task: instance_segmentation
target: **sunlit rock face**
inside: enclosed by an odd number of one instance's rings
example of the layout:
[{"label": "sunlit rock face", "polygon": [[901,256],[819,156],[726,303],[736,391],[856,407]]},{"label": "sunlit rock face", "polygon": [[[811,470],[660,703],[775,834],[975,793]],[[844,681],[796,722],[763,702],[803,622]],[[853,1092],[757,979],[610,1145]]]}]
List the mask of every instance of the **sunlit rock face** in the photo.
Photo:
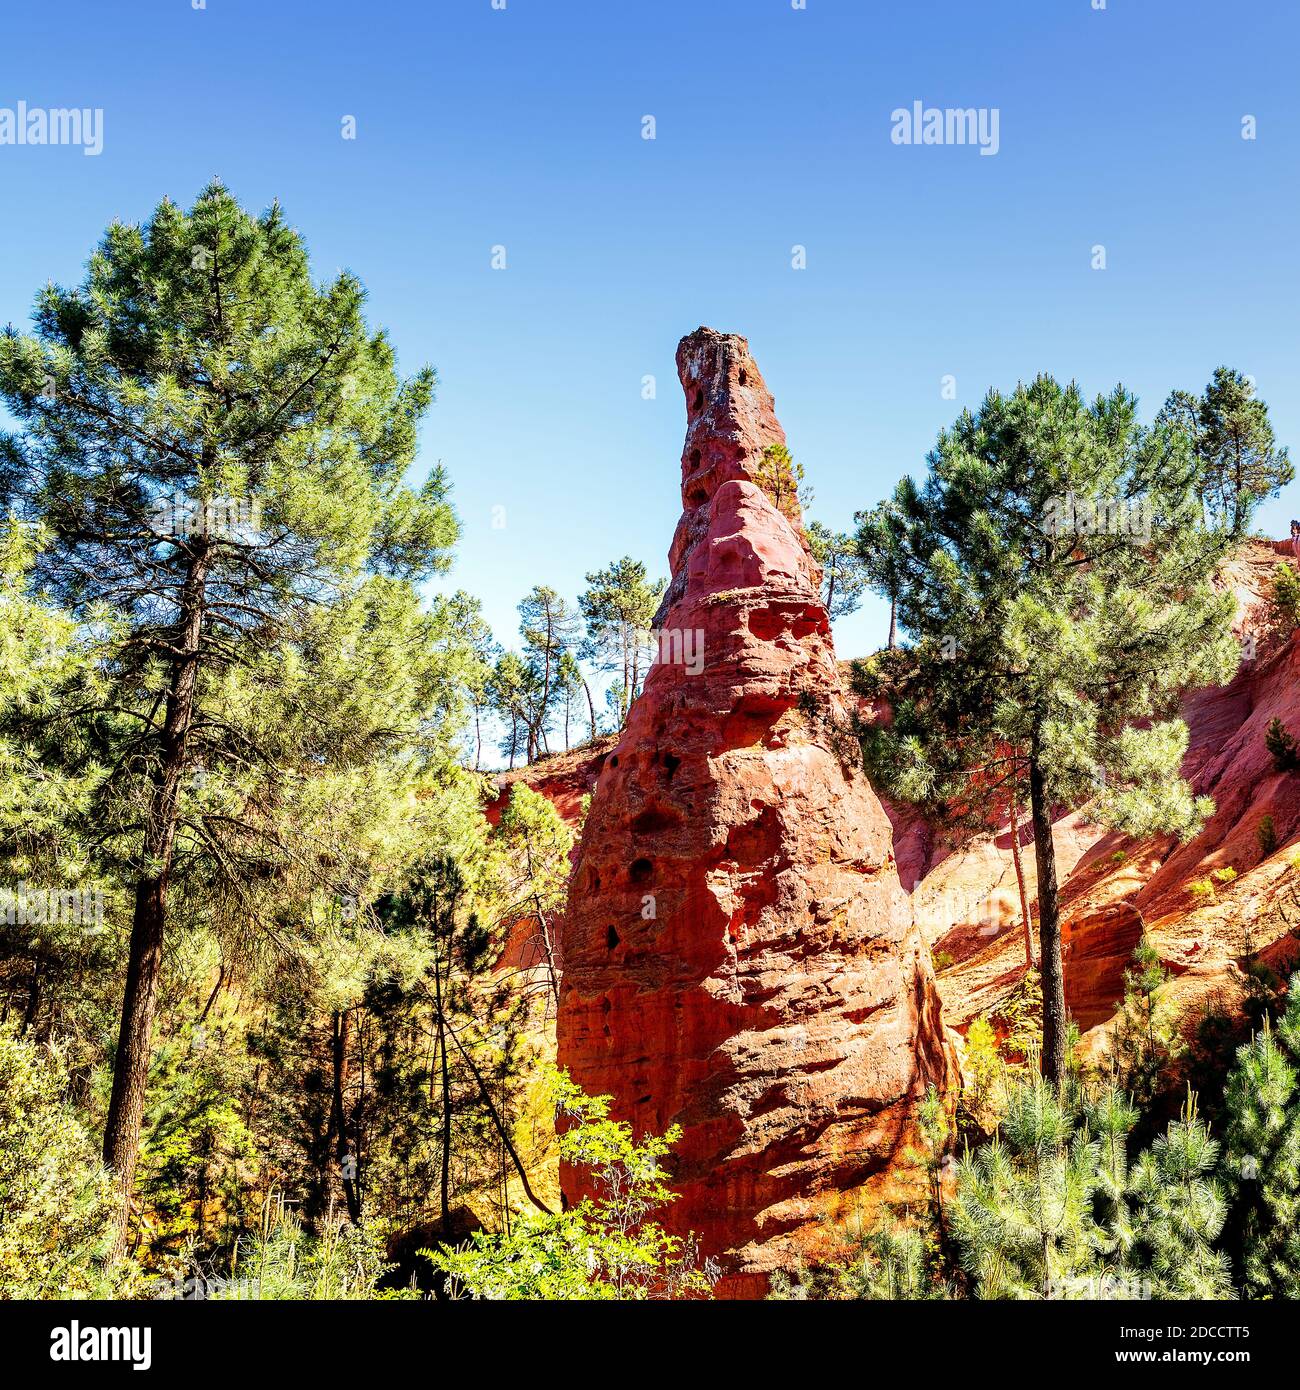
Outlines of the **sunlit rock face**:
[{"label": "sunlit rock face", "polygon": [[[671,1170],[680,1199],[667,1210],[665,1225],[699,1234],[704,1253],[721,1259],[723,1296],[760,1296],[771,1272],[825,1233],[821,1215],[877,1200],[913,1137],[916,1106],[931,1081],[946,1089],[955,1072],[927,948],[916,931],[893,861],[890,826],[859,765],[814,564],[793,498],[776,505],[759,484],[765,449],[785,442],[769,393],[743,339],[702,328],[681,341],[676,357],[689,417],[682,466],[683,514],[670,548],[671,582],[658,618],[659,652],[618,744],[601,770],[570,886],[558,1031],[559,1061],[587,1091],[614,1096],[613,1114],[646,1133],[684,1127]],[[582,1173],[561,1177],[569,1200],[583,1196]]]}]

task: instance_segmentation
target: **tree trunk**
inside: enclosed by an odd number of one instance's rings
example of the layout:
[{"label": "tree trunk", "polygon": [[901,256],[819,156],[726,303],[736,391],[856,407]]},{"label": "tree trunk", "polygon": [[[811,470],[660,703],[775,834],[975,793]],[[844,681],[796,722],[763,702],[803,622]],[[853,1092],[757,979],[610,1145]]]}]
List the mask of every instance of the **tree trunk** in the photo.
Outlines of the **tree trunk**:
[{"label": "tree trunk", "polygon": [[442,1104],[442,1120],[441,1124],[442,1156],[440,1179],[440,1196],[442,1229],[444,1237],[450,1236],[450,1158],[452,1135],[451,1093],[446,1032],[447,1024],[443,1013],[441,966],[435,958],[434,966],[437,1015],[437,1033],[440,1061]]},{"label": "tree trunk", "polygon": [[896,648],[896,600],[891,597],[889,630],[887,646],[890,651]]},{"label": "tree trunk", "polygon": [[544,1214],[555,1214],[533,1191],[527,1177],[527,1172],[492,1099],[488,1083],[449,1021],[444,1020],[445,1032],[451,1039],[473,1076],[497,1133],[519,1176],[525,1194],[533,1205]]},{"label": "tree trunk", "polygon": [[[329,1131],[336,1138],[336,1157],[338,1162],[350,1220],[355,1224],[360,1222],[359,1176],[342,1176],[349,1153],[345,1101],[352,1027],[351,1009],[334,1013],[332,1021],[332,1054],[333,1094]],[[359,1154],[354,1146],[351,1152],[353,1161],[359,1165]]]},{"label": "tree trunk", "polygon": [[594,707],[594,703],[589,684],[584,676],[582,680],[584,690],[589,708],[590,732],[590,738],[594,742],[597,735],[597,722]]},{"label": "tree trunk", "polygon": [[1043,1073],[1059,1092],[1063,1089],[1066,1077],[1066,1017],[1057,877],[1050,811],[1041,764],[1041,749],[1035,733],[1030,750],[1030,776],[1031,810],[1035,843],[1040,933],[1043,1023]]},{"label": "tree trunk", "polygon": [[124,995],[103,1149],[104,1162],[115,1172],[121,1196],[119,1224],[110,1258],[124,1253],[151,1052],[151,1037],[161,965],[167,899],[178,820],[178,806],[197,678],[209,560],[205,542],[198,541],[182,586],[177,641],[181,654],[173,660],[160,745],[160,755],[141,852],[142,874],[137,880]]},{"label": "tree trunk", "polygon": [[1017,880],[1022,916],[1022,921],[1027,970],[1036,967],[1033,945],[1032,923],[1022,862],[1020,838],[1021,829],[1018,802],[1013,784],[1010,796],[1011,844],[1013,863]]},{"label": "tree trunk", "polygon": [[33,1028],[39,1012],[41,997],[42,957],[34,952],[32,972],[29,983],[28,998],[20,1031],[24,1033]]}]

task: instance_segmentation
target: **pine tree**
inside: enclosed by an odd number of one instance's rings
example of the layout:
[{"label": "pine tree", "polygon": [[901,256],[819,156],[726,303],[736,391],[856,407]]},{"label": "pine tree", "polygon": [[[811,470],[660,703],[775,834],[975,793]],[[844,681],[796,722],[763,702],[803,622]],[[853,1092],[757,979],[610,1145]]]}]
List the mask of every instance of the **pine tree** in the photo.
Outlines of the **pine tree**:
[{"label": "pine tree", "polygon": [[[353,893],[351,840],[395,833],[389,815],[409,802],[421,745],[439,762],[451,756],[460,691],[447,660],[460,639],[420,607],[413,583],[445,567],[457,529],[438,469],[418,494],[402,485],[435,381],[429,369],[399,379],[388,339],[365,326],[362,286],[348,273],[317,289],[302,242],[277,207],[254,219],[217,183],[187,213],[165,201],[145,226],[111,226],[78,289],[46,288],[37,299],[34,334],[0,338],[0,395],[24,428],[0,444],[0,501],[20,517],[41,522],[50,536],[32,571],[43,592],[82,624],[108,609],[124,615],[123,630],[102,667],[103,694],[65,730],[71,757],[112,768],[87,812],[135,902],[103,1154],[130,1198],[169,918],[182,905],[186,883],[226,901],[217,911],[257,920],[260,888]],[[377,768],[401,746],[405,767]]]},{"label": "pine tree", "polygon": [[1286,449],[1277,449],[1266,403],[1256,397],[1253,384],[1244,374],[1220,365],[1199,399],[1185,392],[1172,392],[1157,420],[1185,433],[1201,466],[1200,496],[1225,527],[1239,533],[1245,530],[1250,513],[1258,503],[1292,481],[1295,473]]},{"label": "pine tree", "polygon": [[649,581],[645,565],[626,556],[603,569],[586,575],[587,588],[579,598],[579,607],[588,629],[581,653],[603,670],[615,673],[613,706],[617,730],[622,730],[629,709],[639,690],[653,653],[648,648],[648,638],[665,586],[664,581]]},{"label": "pine tree", "polygon": [[469,653],[464,676],[466,690],[472,713],[473,770],[481,770],[483,747],[483,720],[492,708],[492,686],[493,668],[502,653],[483,614],[480,601],[464,591],[456,591],[448,601],[449,618],[463,638]]},{"label": "pine tree", "polygon": [[778,511],[797,524],[801,524],[802,511],[810,505],[812,498],[811,490],[805,486],[803,466],[795,461],[785,444],[773,444],[765,447],[756,471],[756,480]]},{"label": "pine tree", "polygon": [[897,576],[899,617],[916,644],[901,660],[891,726],[869,731],[863,745],[873,772],[892,793],[916,801],[975,809],[1012,801],[1029,805],[1036,857],[1044,1008],[1043,1065],[1057,1086],[1064,1082],[1066,1025],[1055,851],[1051,828],[1054,808],[1092,802],[1092,817],[1136,835],[1196,829],[1210,808],[1179,775],[1188,735],[1178,711],[1185,688],[1227,680],[1240,656],[1230,631],[1231,595],[1215,593],[1210,580],[1238,533],[1201,526],[1196,503],[1200,474],[1183,438],[1170,428],[1140,429],[1134,399],[1120,388],[1088,406],[1076,388],[1043,376],[1006,397],[994,392],[939,437],[924,486],[905,478],[868,539],[888,552],[888,573]]},{"label": "pine tree", "polygon": [[1090,1096],[1077,1087],[1063,1100],[1045,1079],[1032,1075],[1011,1088],[997,1139],[965,1158],[959,1169],[952,1225],[980,1298],[1231,1298],[1228,1257],[1217,1248],[1227,1209],[1223,1190],[1214,1173],[1219,1151],[1190,1098],[1181,1118],[1134,1160],[1129,1151],[1140,1112],[1118,1088],[1109,1084]]},{"label": "pine tree", "polygon": [[1279,771],[1294,771],[1300,768],[1300,745],[1279,717],[1274,716],[1270,721],[1265,733],[1265,745],[1273,760],[1275,768]]},{"label": "pine tree", "polygon": [[1182,1114],[1133,1165],[1128,1185],[1132,1214],[1133,1242],[1126,1261],[1130,1279],[1141,1281],[1143,1294],[1165,1299],[1225,1299],[1233,1297],[1228,1256],[1214,1247],[1224,1226],[1227,1208],[1223,1189],[1214,1174],[1220,1148],[1197,1116],[1194,1097],[1190,1096]]},{"label": "pine tree", "polygon": [[1269,599],[1269,610],[1272,626],[1278,637],[1287,638],[1300,624],[1300,572],[1293,563],[1281,561],[1275,566]]},{"label": "pine tree", "polygon": [[807,528],[807,537],[813,557],[822,568],[821,593],[831,620],[853,613],[859,609],[867,586],[867,575],[854,538],[842,533],[836,533],[819,521],[811,521]]},{"label": "pine tree", "polygon": [[1274,1028],[1267,1025],[1240,1051],[1225,1088],[1225,1128],[1221,1175],[1232,1197],[1233,1247],[1240,1253],[1244,1287],[1247,1297],[1300,1298],[1300,977],[1291,978],[1285,1012]]},{"label": "pine tree", "polygon": [[516,652],[505,652],[497,658],[488,687],[492,708],[504,726],[499,751],[508,758],[508,766],[513,770],[517,758],[528,760],[531,749],[531,729],[538,697],[536,673]]},{"label": "pine tree", "polygon": [[1111,1036],[1110,1053],[1116,1081],[1143,1108],[1149,1107],[1169,1077],[1174,1063],[1183,1050],[1176,1011],[1158,996],[1168,977],[1158,952],[1145,935],[1133,952],[1133,967],[1124,972],[1125,995],[1117,1007]]},{"label": "pine tree", "polygon": [[897,561],[896,528],[900,520],[893,500],[885,500],[872,509],[856,513],[856,546],[868,580],[890,603],[890,617],[886,648],[891,651],[896,647],[897,629],[897,604],[902,578]]},{"label": "pine tree", "polygon": [[577,646],[580,622],[578,614],[572,611],[564,598],[548,586],[538,585],[519,603],[520,630],[525,646],[525,660],[532,675],[525,688],[534,695],[527,704],[527,761],[533,761],[544,751],[548,751],[547,732],[557,707],[563,700],[562,658]]},{"label": "pine tree", "polygon": [[979,1298],[1085,1298],[1100,1270],[1092,1209],[1098,1159],[1098,1146],[1079,1130],[1069,1109],[1050,1083],[1035,1075],[1010,1090],[997,1137],[962,1160],[958,1170],[957,1195],[949,1208],[964,1267],[974,1279]]}]

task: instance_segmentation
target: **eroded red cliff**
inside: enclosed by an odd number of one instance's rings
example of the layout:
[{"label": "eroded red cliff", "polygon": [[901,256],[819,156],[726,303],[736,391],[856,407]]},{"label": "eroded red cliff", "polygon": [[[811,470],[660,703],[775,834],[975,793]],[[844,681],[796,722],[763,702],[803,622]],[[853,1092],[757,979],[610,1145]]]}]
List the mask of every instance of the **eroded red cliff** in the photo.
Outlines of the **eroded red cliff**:
[{"label": "eroded red cliff", "polygon": [[[681,1199],[668,1210],[666,1225],[699,1234],[705,1253],[722,1257],[722,1295],[760,1295],[769,1272],[818,1235],[818,1217],[879,1194],[911,1138],[916,1106],[931,1081],[946,1088],[955,1068],[929,960],[895,870],[888,822],[860,767],[818,583],[794,502],[777,507],[757,481],[767,447],[785,443],[772,400],[742,338],[702,328],[682,341],[676,356],[689,414],[682,468],[683,514],[670,550],[672,580],[659,616],[660,651],[618,745],[601,770],[570,887],[558,1029],[559,1061],[588,1092],[614,1096],[614,1114],[646,1133],[683,1125],[672,1177]],[[562,1178],[569,1198],[582,1195],[577,1173]]]}]

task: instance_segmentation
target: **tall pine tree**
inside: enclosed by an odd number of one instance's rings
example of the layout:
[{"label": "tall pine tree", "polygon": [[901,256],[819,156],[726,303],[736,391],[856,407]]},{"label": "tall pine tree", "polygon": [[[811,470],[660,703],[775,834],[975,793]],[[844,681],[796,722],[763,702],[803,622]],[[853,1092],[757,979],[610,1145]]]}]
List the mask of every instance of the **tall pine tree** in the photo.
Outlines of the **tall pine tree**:
[{"label": "tall pine tree", "polygon": [[33,333],[0,338],[0,396],[24,428],[0,445],[0,501],[22,518],[41,521],[50,540],[34,561],[34,583],[77,621],[91,622],[106,608],[124,619],[96,701],[67,720],[86,757],[111,768],[90,811],[134,903],[104,1155],[131,1196],[167,927],[181,881],[205,885],[245,922],[258,916],[258,889],[297,876],[345,897],[353,891],[346,825],[387,824],[379,808],[410,803],[411,746],[451,739],[454,674],[440,656],[457,646],[457,635],[421,611],[411,584],[444,567],[457,530],[440,471],[417,494],[402,483],[415,454],[417,424],[433,397],[432,370],[400,379],[388,339],[365,325],[362,286],[348,273],[321,287],[312,282],[304,245],[277,208],[253,218],[217,183],[187,213],[165,201],[145,226],[111,225],[78,288],[47,287],[37,298]]},{"label": "tall pine tree", "polygon": [[959,806],[999,797],[1030,808],[1037,872],[1044,1010],[1043,1065],[1058,1087],[1064,1080],[1066,1021],[1055,853],[1051,828],[1054,808],[1091,802],[1095,818],[1135,834],[1193,830],[1209,809],[1178,775],[1188,736],[1177,710],[1183,690],[1229,678],[1240,656],[1230,632],[1232,596],[1215,593],[1209,581],[1241,529],[1203,527],[1198,502],[1202,473],[1183,436],[1169,427],[1140,428],[1134,398],[1120,388],[1088,405],[1078,389],[1044,376],[1006,396],[991,391],[976,414],[965,413],[937,440],[923,485],[904,478],[890,507],[877,509],[861,538],[881,588],[897,594],[900,621],[914,642],[901,676],[891,727],[869,734],[866,751],[875,772],[896,795]]}]

